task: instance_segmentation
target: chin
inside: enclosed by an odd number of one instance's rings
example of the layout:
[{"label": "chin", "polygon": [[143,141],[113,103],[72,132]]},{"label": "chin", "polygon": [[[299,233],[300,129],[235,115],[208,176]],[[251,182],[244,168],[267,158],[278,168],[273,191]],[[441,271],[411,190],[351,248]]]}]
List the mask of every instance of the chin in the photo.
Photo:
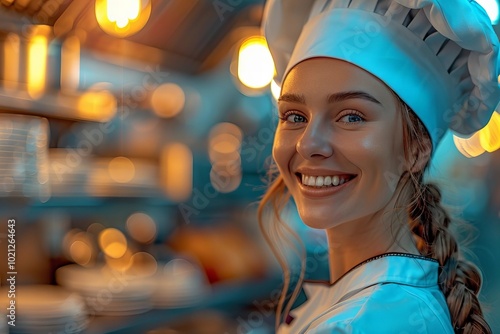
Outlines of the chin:
[{"label": "chin", "polygon": [[336,219],[331,213],[327,214],[322,214],[304,213],[299,210],[299,215],[304,224],[311,228],[318,229],[326,229],[341,225],[343,223],[341,219]]}]

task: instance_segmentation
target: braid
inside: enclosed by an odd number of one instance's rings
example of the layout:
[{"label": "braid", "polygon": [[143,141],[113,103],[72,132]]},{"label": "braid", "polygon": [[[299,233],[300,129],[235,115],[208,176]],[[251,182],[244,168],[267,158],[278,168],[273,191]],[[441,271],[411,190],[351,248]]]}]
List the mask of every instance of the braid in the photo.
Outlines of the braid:
[{"label": "braid", "polygon": [[433,184],[423,184],[420,190],[415,193],[419,195],[412,203],[409,209],[410,218],[412,222],[412,231],[417,238],[419,250],[422,254],[437,259],[440,265],[439,276],[439,285],[447,301],[455,333],[472,334],[491,333],[491,329],[485,320],[477,296],[481,286],[481,276],[477,267],[470,262],[462,258],[459,253],[457,241],[449,229],[451,219],[440,203],[441,195],[437,185]]},{"label": "braid", "polygon": [[413,189],[408,209],[410,228],[415,238],[418,249],[421,254],[435,259],[439,262],[439,285],[446,299],[455,333],[466,334],[491,334],[492,332],[483,315],[479,301],[478,296],[482,281],[479,269],[472,263],[466,260],[461,256],[456,238],[450,230],[451,218],[441,203],[441,193],[437,185],[423,182],[423,176],[426,165],[422,170],[414,171],[412,169],[418,159],[422,159],[420,155],[431,147],[430,138],[424,125],[404,102],[400,100],[405,124],[404,131],[405,153],[406,161],[410,160],[412,149],[416,147],[418,151],[413,166],[409,167],[406,173],[406,180]]}]

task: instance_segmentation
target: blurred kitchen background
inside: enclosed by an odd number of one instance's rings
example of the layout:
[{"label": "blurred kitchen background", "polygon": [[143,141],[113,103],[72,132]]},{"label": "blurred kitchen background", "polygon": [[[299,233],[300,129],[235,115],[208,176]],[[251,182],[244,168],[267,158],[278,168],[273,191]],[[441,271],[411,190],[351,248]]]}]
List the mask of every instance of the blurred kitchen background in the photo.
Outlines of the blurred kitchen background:
[{"label": "blurred kitchen background", "polygon": [[[258,200],[265,190],[276,118],[274,108],[279,89],[272,81],[274,68],[260,30],[264,0],[0,0],[0,212],[1,312],[9,314],[9,257],[9,220],[15,220],[15,248],[16,327],[7,326],[8,317],[0,317],[0,332],[33,333],[274,333],[273,303],[280,292],[281,272],[259,232],[256,211]],[[500,331],[500,149],[500,114],[495,113],[487,127],[467,139],[447,135],[439,148],[429,176],[445,187],[445,202],[462,218],[475,228],[461,235],[470,240],[467,255],[481,267],[484,280],[481,297],[494,332]],[[308,275],[318,277],[327,274],[324,235],[305,227],[292,210],[288,221],[300,230],[309,251]],[[494,23],[498,20],[499,4],[497,0],[481,0]]]}]

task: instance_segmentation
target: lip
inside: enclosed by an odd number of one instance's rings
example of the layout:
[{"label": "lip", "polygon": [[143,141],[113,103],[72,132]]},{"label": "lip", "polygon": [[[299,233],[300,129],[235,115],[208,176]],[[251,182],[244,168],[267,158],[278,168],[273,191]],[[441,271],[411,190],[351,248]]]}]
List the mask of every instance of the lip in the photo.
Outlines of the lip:
[{"label": "lip", "polygon": [[[314,188],[307,186],[303,185],[301,181],[297,175],[295,175],[301,192],[305,197],[312,198],[320,198],[332,195],[342,190],[347,187],[356,179],[357,175],[347,182],[342,184],[342,185],[330,187],[320,188]],[[321,173],[317,175],[322,175]]]}]

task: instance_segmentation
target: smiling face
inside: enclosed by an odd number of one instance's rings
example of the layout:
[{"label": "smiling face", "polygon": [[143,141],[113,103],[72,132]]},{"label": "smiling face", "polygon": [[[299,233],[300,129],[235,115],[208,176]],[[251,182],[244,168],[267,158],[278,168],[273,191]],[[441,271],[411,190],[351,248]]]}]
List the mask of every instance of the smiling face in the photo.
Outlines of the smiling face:
[{"label": "smiling face", "polygon": [[397,99],[390,89],[374,76],[352,64],[331,58],[315,58],[301,62],[290,71],[284,83],[279,101],[279,120],[273,148],[273,156],[286,185],[294,199],[301,217],[308,226],[325,229],[353,221],[361,223],[371,222],[387,210],[392,210],[397,196],[396,185],[402,173],[402,164],[404,155],[402,119]]}]

